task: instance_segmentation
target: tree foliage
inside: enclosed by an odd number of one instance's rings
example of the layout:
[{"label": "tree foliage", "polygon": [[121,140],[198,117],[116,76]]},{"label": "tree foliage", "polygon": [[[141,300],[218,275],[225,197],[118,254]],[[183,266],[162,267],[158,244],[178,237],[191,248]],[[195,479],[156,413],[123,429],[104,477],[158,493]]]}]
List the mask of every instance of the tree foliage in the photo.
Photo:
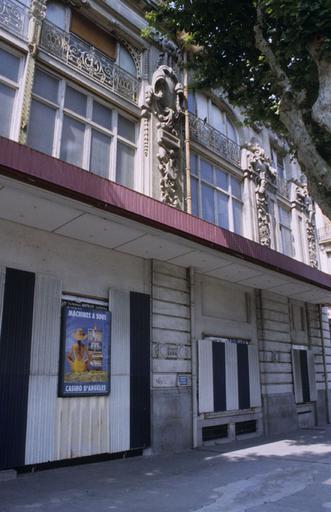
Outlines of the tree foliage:
[{"label": "tree foliage", "polygon": [[203,48],[193,54],[192,61],[200,87],[220,87],[227,92],[230,102],[242,108],[250,122],[268,123],[276,131],[286,137],[307,177],[310,191],[326,215],[331,218],[331,0],[166,0],[159,3],[157,8],[147,16],[150,24],[181,40],[184,44]]}]

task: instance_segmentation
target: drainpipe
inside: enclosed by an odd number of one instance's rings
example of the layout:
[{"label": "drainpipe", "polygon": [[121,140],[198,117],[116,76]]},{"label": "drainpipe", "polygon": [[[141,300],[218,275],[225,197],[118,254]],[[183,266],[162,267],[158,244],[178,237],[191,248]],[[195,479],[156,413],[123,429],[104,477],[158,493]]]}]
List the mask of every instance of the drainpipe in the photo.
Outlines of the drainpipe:
[{"label": "drainpipe", "polygon": [[184,64],[184,99],[185,97],[184,112],[185,124],[184,128],[185,132],[185,174],[186,196],[185,200],[186,206],[186,212],[190,214],[192,213],[192,207],[191,184],[190,157],[190,128],[189,121],[188,98],[189,94],[188,79],[188,55],[186,50],[184,50],[184,56],[183,54]]},{"label": "drainpipe", "polygon": [[192,421],[193,443],[193,448],[196,448],[198,445],[197,422],[198,417],[197,398],[197,344],[195,328],[195,276],[194,269],[191,267],[189,270],[190,298],[190,317],[191,339],[191,361],[192,369],[191,367],[192,383]]},{"label": "drainpipe", "polygon": [[325,345],[325,341],[323,327],[323,312],[322,307],[323,306],[319,305],[319,313],[320,319],[321,333],[322,349],[323,365],[323,369],[325,377],[325,393],[326,413],[327,423],[330,424],[330,408],[329,410],[330,402],[329,396],[328,379],[328,375],[326,362]]}]

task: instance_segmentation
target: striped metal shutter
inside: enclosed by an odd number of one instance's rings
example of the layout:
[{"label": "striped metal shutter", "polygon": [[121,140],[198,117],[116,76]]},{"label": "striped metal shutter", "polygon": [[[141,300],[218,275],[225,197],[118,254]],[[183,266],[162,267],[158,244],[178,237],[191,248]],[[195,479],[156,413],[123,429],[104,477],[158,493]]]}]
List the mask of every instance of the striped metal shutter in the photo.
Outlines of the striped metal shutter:
[{"label": "striped metal shutter", "polygon": [[59,358],[60,325],[61,313],[61,281],[55,278],[43,275],[37,275],[35,283],[31,351],[27,424],[25,465],[50,461],[55,459],[56,415],[56,410]]},{"label": "striped metal shutter", "polygon": [[212,350],[212,340],[200,340],[198,343],[198,353],[199,365],[198,369],[199,375],[199,412],[201,413],[210,412],[214,411],[214,403],[213,380],[213,373]]},{"label": "striped metal shutter", "polygon": [[111,383],[109,417],[110,427],[110,451],[113,453],[129,450],[130,446],[130,292],[112,288],[110,292],[109,301],[110,309],[112,313],[111,332]]},{"label": "striped metal shutter", "polygon": [[[199,412],[202,413],[238,410],[261,406],[260,374],[259,370],[258,349],[255,345],[236,343],[224,338],[220,340],[205,339],[198,342],[198,371],[199,393]],[[224,394],[226,404],[224,407]],[[224,349],[224,359],[222,355]]]}]

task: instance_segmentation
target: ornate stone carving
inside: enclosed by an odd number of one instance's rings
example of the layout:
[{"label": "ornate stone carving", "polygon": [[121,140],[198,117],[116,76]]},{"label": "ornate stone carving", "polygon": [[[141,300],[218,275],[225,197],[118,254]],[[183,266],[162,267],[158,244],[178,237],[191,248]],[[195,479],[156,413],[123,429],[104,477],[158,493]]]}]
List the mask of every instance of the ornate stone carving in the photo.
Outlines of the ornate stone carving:
[{"label": "ornate stone carving", "polygon": [[[157,137],[158,149],[157,158],[159,162],[161,197],[162,201],[172,206],[178,207],[180,204],[181,187],[179,181],[179,156],[180,140],[178,135],[180,117],[183,110],[183,87],[172,68],[162,65],[154,72],[151,86],[147,88],[145,96],[145,104],[142,108],[142,115],[147,119],[152,114],[157,120]],[[145,141],[144,147],[148,152],[148,133]]]},{"label": "ornate stone carving", "polygon": [[245,144],[244,148],[247,150],[247,171],[250,173],[251,177],[261,175],[259,174],[264,173],[265,177],[270,183],[275,184],[276,178],[276,170],[272,167],[271,160],[266,154],[263,148],[256,142],[252,142]]},{"label": "ornate stone carving", "polygon": [[315,212],[312,202],[309,210],[308,217],[306,221],[307,236],[308,244],[309,261],[311,266],[318,269],[317,248],[316,235]]},{"label": "ornate stone carving", "polygon": [[274,185],[276,178],[276,172],[272,167],[270,158],[266,154],[263,148],[255,142],[252,142],[245,145],[247,153],[246,175],[255,180],[256,186],[256,200],[258,223],[259,240],[261,244],[270,247],[271,243],[271,237],[270,218],[268,204],[268,188],[270,184]]},{"label": "ornate stone carving", "polygon": [[35,20],[41,24],[44,19],[45,19],[46,13],[46,1],[44,0],[31,0],[31,4],[30,6],[29,13],[30,17],[35,19]]},{"label": "ornate stone carving", "polygon": [[29,52],[27,56],[26,69],[26,77],[24,87],[22,111],[21,115],[20,124],[19,142],[23,144],[26,143],[27,133],[27,129],[29,121],[31,106],[32,89],[33,85],[39,41],[40,41],[42,24],[46,14],[46,0],[31,0],[31,4],[29,10],[29,17],[28,48]]},{"label": "ornate stone carving", "polygon": [[313,201],[309,195],[307,184],[306,183],[301,186],[296,186],[295,198],[294,203],[293,201],[292,206],[298,208],[305,214],[306,218],[306,227],[308,248],[309,258],[309,262],[312,267],[317,268],[318,266],[317,250],[316,231],[315,213],[315,209]]},{"label": "ornate stone carving", "polygon": [[257,214],[258,222],[259,240],[261,244],[270,247],[271,243],[270,216],[268,206],[267,186],[267,182],[264,171],[259,176],[257,180],[256,191],[256,198]]},{"label": "ornate stone carving", "polygon": [[154,343],[152,352],[153,358],[160,359],[191,359],[191,351],[190,347],[182,345],[178,345],[169,343]]}]

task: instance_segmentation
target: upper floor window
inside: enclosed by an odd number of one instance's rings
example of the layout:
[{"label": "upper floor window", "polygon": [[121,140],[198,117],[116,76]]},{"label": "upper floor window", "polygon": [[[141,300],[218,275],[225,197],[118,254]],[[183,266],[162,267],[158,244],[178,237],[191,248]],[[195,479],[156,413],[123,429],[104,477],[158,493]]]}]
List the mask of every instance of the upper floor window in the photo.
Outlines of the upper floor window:
[{"label": "upper floor window", "polygon": [[281,252],[288,256],[292,256],[293,254],[292,234],[291,229],[291,214],[288,210],[281,206],[279,206],[279,220],[280,240]]},{"label": "upper floor window", "polygon": [[327,257],[327,271],[330,275],[331,273],[331,252],[328,252],[326,253]]},{"label": "upper floor window", "polygon": [[286,171],[285,160],[284,156],[280,151],[273,148],[271,150],[271,158],[273,167],[277,170],[277,173],[280,178],[285,179],[286,179]]},{"label": "upper floor window", "polygon": [[191,91],[188,98],[188,108],[191,113],[197,116],[216,129],[233,141],[237,143],[238,139],[237,131],[227,112],[224,111],[209,98],[199,92]]},{"label": "upper floor window", "polygon": [[132,75],[136,77],[136,66],[128,50],[110,34],[85,17],[70,8],[61,2],[51,0],[47,5],[46,19],[65,32],[69,31],[88,43],[95,48],[101,51],[120,67]]},{"label": "upper floor window", "polygon": [[111,179],[134,189],[134,165],[136,149],[136,123],[99,99],[78,88],[66,81],[38,69],[35,76],[27,143],[33,148],[62,159],[68,162],[93,172],[103,177]]},{"label": "upper floor window", "polygon": [[136,76],[137,72],[136,71],[136,67],[132,58],[128,50],[121,44],[119,44],[118,55],[118,65],[123,69],[129,73],[134,76]]},{"label": "upper floor window", "polygon": [[56,26],[65,31],[68,31],[70,26],[70,8],[62,3],[57,1],[52,1],[52,0],[47,3],[46,19],[52,23]]},{"label": "upper floor window", "polygon": [[191,178],[192,200],[192,213],[212,223],[240,234],[242,233],[242,185],[239,179],[217,166],[204,159],[199,155],[193,153],[191,156]]},{"label": "upper floor window", "polygon": [[17,120],[19,116],[18,113],[19,91],[23,70],[23,58],[16,52],[0,46],[0,135],[9,138],[15,138],[18,128]]}]

